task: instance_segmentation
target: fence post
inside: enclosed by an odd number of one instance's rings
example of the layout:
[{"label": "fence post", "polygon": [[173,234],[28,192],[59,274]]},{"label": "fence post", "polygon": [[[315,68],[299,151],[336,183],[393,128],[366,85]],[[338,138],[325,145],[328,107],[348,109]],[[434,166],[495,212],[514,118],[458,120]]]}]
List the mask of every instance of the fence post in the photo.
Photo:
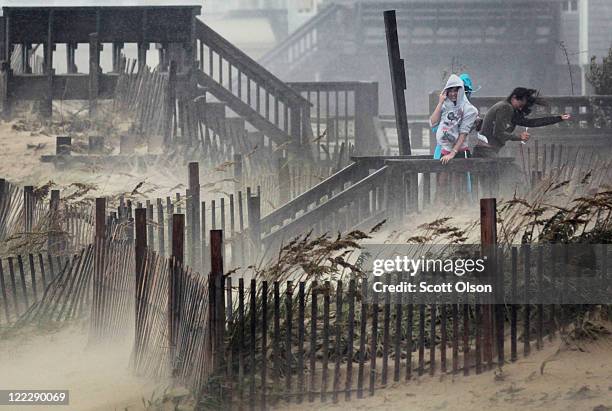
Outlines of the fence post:
[{"label": "fence post", "polygon": [[69,136],[60,136],[56,137],[56,156],[66,155],[70,155],[71,153],[71,137]]},{"label": "fence post", "polygon": [[[95,222],[94,241],[95,247],[94,276],[93,301],[93,318],[92,325],[94,333],[93,334],[96,340],[102,336],[100,326],[102,322],[103,310],[104,307],[102,281],[103,277],[104,258],[105,254],[104,245],[106,234],[106,198],[101,197],[95,199]],[[57,206],[59,199],[59,191],[56,198],[52,195],[52,209]]]},{"label": "fence post", "polygon": [[210,236],[211,258],[211,271],[209,277],[209,285],[211,293],[209,297],[210,304],[209,309],[211,322],[210,327],[213,367],[216,373],[223,369],[224,351],[223,345],[224,341],[225,317],[223,262],[223,234],[222,230],[210,230]]},{"label": "fence post", "polygon": [[[11,100],[10,96],[12,83],[11,82],[13,73],[10,64],[10,57],[9,57],[7,61],[0,62],[0,101],[2,105],[2,116],[6,119],[10,118],[11,112]],[[10,56],[10,51],[12,48],[9,44],[8,51],[8,55]]]},{"label": "fence post", "polygon": [[6,211],[4,211],[8,206],[8,197],[7,193],[8,191],[6,181],[4,178],[0,178],[0,239],[4,237],[5,227],[5,218],[1,216]]},{"label": "fence post", "polygon": [[189,265],[194,268],[200,268],[196,266],[201,259],[199,254],[201,249],[200,244],[200,193],[199,170],[199,162],[190,162],[188,166],[188,184],[191,197],[189,215],[190,213],[189,225],[190,223],[190,240]]},{"label": "fence post", "polygon": [[398,142],[400,155],[411,155],[411,150],[407,118],[405,97],[404,92],[406,88],[406,82],[404,64],[404,60],[400,58],[400,53],[395,10],[389,10],[384,12],[384,17],[387,45],[388,56],[392,86],[394,104],[396,119],[396,124],[398,135]]},{"label": "fence post", "polygon": [[142,328],[145,324],[141,322],[145,317],[144,313],[145,307],[143,303],[144,291],[143,283],[144,277],[144,269],[146,257],[145,257],[147,246],[146,214],[147,210],[144,208],[137,208],[135,211],[135,297],[136,301],[135,308],[136,312],[135,319],[135,362],[138,364],[142,347]]},{"label": "fence post", "polygon": [[504,357],[503,312],[498,300],[499,292],[499,276],[497,272],[497,239],[496,198],[485,198],[480,200],[481,245],[481,250],[483,257],[487,259],[487,276],[491,279],[494,289],[493,304],[494,302],[494,317],[490,302],[483,307],[484,327],[484,336],[485,340],[484,349],[484,355],[489,369],[492,368],[493,354],[493,343],[492,339],[495,338],[495,348],[498,354],[498,364],[503,364]]},{"label": "fence post", "polygon": [[64,247],[60,243],[60,239],[61,223],[59,218],[60,190],[52,190],[51,193],[49,211],[50,209],[50,225],[51,223],[50,232],[48,238],[48,247],[49,253],[54,254],[58,254],[63,251]]},{"label": "fence post", "polygon": [[33,186],[24,186],[24,228],[26,233],[31,233],[33,225],[34,209],[34,201]]},{"label": "fence post", "polygon": [[101,68],[100,67],[100,51],[101,49],[99,41],[98,33],[91,33],[89,36],[89,103],[89,114],[91,118],[96,114],[97,104],[97,100],[99,93],[99,85]]},{"label": "fence post", "polygon": [[181,288],[183,277],[185,226],[185,214],[174,214],[172,217],[172,234],[171,277],[169,282],[168,299],[168,311],[169,317],[168,326],[168,330],[170,354],[170,363],[173,377],[177,377],[178,367],[178,360],[176,351],[178,332],[180,322],[181,300]]},{"label": "fence post", "polygon": [[52,117],[53,85],[53,76],[55,75],[55,71],[53,68],[53,52],[56,47],[53,38],[53,26],[54,10],[48,11],[47,34],[46,44],[44,46],[44,72],[46,76],[46,81],[47,81],[45,93],[42,101],[41,102],[41,115],[44,117]]}]

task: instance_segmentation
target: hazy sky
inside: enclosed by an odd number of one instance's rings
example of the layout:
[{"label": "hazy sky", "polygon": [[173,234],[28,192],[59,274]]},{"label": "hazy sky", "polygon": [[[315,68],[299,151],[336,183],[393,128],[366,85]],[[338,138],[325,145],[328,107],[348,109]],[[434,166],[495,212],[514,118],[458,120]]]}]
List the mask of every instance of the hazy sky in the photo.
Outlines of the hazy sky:
[{"label": "hazy sky", "polygon": [[156,5],[203,5],[204,0],[0,0],[0,6],[26,7],[47,6],[47,7],[54,6],[133,6]]}]

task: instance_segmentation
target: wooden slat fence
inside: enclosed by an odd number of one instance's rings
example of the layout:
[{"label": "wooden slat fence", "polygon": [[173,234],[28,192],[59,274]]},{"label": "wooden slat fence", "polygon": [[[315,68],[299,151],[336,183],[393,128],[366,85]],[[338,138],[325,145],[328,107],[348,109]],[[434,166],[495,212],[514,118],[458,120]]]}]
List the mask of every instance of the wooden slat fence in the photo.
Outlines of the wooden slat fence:
[{"label": "wooden slat fence", "polygon": [[587,184],[586,190],[597,187],[610,179],[610,168],[612,164],[610,158],[611,151],[609,147],[577,146],[568,146],[564,144],[545,143],[543,144],[536,140],[533,144],[526,146],[519,145],[516,156],[517,162],[522,170],[525,183],[530,186],[534,186],[543,180],[547,180],[560,182],[568,180],[573,187],[578,180],[583,186]]},{"label": "wooden slat fence", "polygon": [[[80,317],[88,312],[88,305],[91,297],[89,289],[91,268],[93,261],[93,246],[90,245],[71,257],[56,257],[57,265],[49,261],[48,274],[52,275],[46,287],[41,289],[41,295],[38,300],[29,305],[28,310],[18,318],[16,323],[37,322],[60,322]],[[24,295],[24,300],[27,305],[28,301]]]},{"label": "wooden slat fence", "polygon": [[312,130],[313,139],[312,143],[316,161],[321,162],[325,161],[338,170],[349,162],[351,156],[377,153],[380,148],[372,137],[376,132],[373,121],[378,114],[378,83],[354,82],[292,82],[287,84],[299,93],[311,103],[309,125]]},{"label": "wooden slat fence", "polygon": [[167,118],[166,108],[168,76],[161,73],[158,68],[151,70],[146,64],[136,74],[134,73],[138,60],[122,58],[119,70],[119,76],[117,80],[113,105],[113,111],[131,115],[134,122],[133,127],[137,133],[151,137],[156,136],[163,136],[166,126],[165,122]]}]

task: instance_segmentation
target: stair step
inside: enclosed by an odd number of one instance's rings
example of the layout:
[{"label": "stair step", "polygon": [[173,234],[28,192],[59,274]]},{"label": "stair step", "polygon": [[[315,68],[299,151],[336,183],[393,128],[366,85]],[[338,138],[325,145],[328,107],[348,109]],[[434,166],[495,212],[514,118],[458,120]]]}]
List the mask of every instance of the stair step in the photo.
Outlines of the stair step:
[{"label": "stair step", "polygon": [[292,139],[286,132],[265,118],[251,107],[203,72],[197,69],[196,73],[199,84],[209,88],[210,93],[214,95],[221,100],[227,102],[228,107],[230,107],[232,111],[241,116],[252,125],[264,133],[278,144],[282,144]]}]

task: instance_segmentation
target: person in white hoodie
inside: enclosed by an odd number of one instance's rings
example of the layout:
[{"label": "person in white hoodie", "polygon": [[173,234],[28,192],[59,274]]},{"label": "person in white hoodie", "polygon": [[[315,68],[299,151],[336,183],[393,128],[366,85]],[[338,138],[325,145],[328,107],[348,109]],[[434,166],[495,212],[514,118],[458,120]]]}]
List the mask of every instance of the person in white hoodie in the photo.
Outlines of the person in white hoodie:
[{"label": "person in white hoodie", "polygon": [[430,124],[433,128],[437,126],[436,135],[437,144],[441,146],[442,153],[441,162],[445,165],[454,158],[458,153],[462,153],[465,157],[469,157],[469,150],[466,138],[473,126],[478,115],[478,111],[469,101],[465,95],[464,82],[459,76],[452,74],[449,78],[444,88],[439,97],[439,101],[435,109],[430,118]]}]

